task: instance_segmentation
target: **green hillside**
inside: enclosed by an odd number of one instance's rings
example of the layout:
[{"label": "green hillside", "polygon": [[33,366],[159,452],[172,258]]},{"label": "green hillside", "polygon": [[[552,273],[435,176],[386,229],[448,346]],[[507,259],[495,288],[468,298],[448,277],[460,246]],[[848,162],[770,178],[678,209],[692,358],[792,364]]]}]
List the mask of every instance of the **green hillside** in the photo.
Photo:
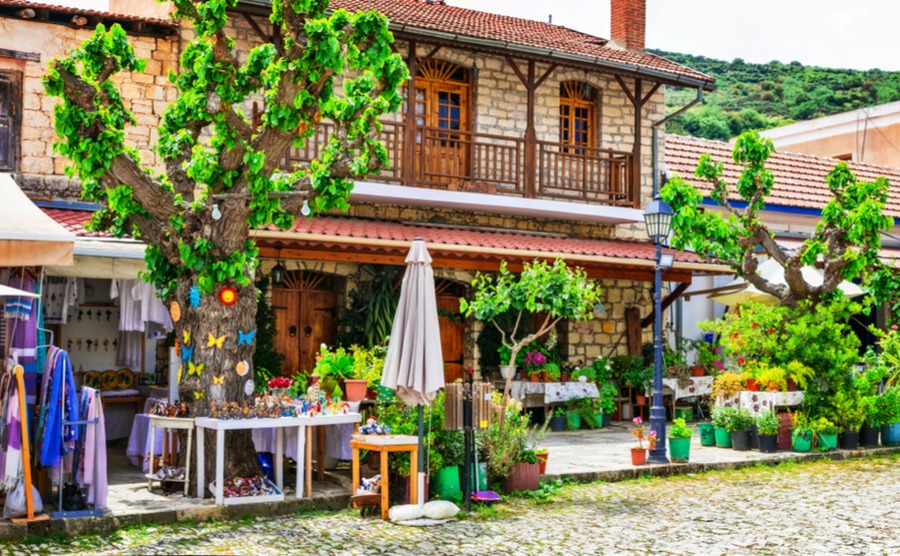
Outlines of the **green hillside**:
[{"label": "green hillside", "polygon": [[[711,139],[727,140],[749,129],[764,129],[879,104],[900,100],[900,72],[891,72],[874,69],[865,71],[805,66],[796,61],[786,64],[775,61],[764,64],[755,64],[736,59],[730,62],[699,56],[658,51],[650,51],[717,78],[718,91],[704,95],[704,104],[691,110],[668,125],[667,131]],[[686,104],[697,96],[693,90],[669,88],[667,95],[667,105],[671,111]]]}]

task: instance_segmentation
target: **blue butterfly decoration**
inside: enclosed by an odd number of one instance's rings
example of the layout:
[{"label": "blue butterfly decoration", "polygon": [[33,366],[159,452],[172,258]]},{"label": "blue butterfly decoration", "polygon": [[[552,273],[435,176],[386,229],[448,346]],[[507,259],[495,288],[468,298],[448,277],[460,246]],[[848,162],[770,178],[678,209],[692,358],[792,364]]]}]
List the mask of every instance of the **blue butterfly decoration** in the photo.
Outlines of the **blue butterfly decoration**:
[{"label": "blue butterfly decoration", "polygon": [[200,293],[199,289],[196,285],[191,287],[189,294],[190,305],[194,308],[198,308],[200,304]]},{"label": "blue butterfly decoration", "polygon": [[187,347],[189,346],[181,345],[181,356],[183,361],[189,361],[192,357],[193,352],[194,350],[194,346]]},{"label": "blue butterfly decoration", "polygon": [[245,332],[238,330],[238,340],[237,344],[240,345],[246,344],[247,345],[251,345],[256,334],[256,330],[252,330],[245,333]]}]

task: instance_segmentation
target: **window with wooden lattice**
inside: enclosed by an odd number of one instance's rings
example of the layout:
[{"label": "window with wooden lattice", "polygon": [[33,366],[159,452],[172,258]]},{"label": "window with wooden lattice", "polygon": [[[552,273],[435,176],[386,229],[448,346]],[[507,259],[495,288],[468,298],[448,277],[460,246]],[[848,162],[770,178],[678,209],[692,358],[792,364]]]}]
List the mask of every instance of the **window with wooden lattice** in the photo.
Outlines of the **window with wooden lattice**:
[{"label": "window with wooden lattice", "polygon": [[[565,81],[560,84],[560,143],[572,147],[596,147],[596,90],[588,84],[578,81]],[[564,152],[576,154],[582,154],[581,149],[564,148]]]}]

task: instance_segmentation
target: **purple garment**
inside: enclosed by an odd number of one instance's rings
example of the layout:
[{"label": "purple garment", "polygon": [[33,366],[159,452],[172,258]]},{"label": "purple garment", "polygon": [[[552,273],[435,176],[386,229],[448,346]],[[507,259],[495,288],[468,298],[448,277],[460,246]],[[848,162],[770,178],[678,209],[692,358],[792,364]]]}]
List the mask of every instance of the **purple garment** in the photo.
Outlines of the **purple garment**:
[{"label": "purple garment", "polygon": [[[29,405],[33,405],[36,399],[38,376],[36,353],[39,303],[31,303],[27,320],[18,319],[11,321],[8,325],[12,332],[10,343],[11,353],[15,354],[17,362],[23,367],[26,393],[26,400]],[[9,282],[10,286],[31,292],[35,292],[35,280],[27,275],[22,278],[12,278]]]}]

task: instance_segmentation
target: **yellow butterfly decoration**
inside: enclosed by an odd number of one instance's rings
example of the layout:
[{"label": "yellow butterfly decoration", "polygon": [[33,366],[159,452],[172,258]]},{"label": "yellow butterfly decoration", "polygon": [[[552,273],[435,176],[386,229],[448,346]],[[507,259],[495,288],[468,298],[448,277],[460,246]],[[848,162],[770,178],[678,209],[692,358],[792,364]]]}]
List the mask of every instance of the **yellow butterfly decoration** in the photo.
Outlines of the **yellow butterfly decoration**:
[{"label": "yellow butterfly decoration", "polygon": [[188,362],[188,375],[193,376],[199,376],[201,375],[205,365],[205,363],[201,363],[196,365],[192,362]]},{"label": "yellow butterfly decoration", "polygon": [[224,341],[226,337],[225,335],[221,336],[217,338],[211,333],[209,333],[208,347],[215,347],[221,349],[223,346]]},{"label": "yellow butterfly decoration", "polygon": [[180,365],[178,371],[177,378],[177,382],[180,384],[182,380],[182,377],[183,365]]},{"label": "yellow butterfly decoration", "polygon": [[183,333],[183,343],[187,345],[188,344],[190,344],[191,338],[191,334],[190,330],[184,330]]},{"label": "yellow butterfly decoration", "polygon": [[205,392],[201,391],[195,391],[193,392],[195,399],[196,400],[200,400],[205,398]]},{"label": "yellow butterfly decoration", "polygon": [[225,375],[221,375],[219,376],[214,376],[212,377],[214,386],[216,384],[224,384]]}]

